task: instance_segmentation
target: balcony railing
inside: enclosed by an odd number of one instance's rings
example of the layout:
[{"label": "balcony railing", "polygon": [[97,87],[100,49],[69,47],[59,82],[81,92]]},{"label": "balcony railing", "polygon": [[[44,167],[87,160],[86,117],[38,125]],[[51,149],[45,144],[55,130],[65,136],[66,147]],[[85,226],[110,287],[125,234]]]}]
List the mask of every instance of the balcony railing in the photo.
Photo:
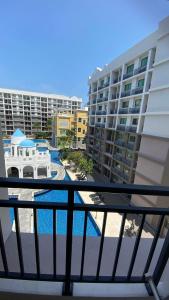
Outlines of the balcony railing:
[{"label": "balcony railing", "polygon": [[117,125],[117,130],[124,131],[126,130],[126,125]]},{"label": "balcony railing", "polygon": [[98,96],[97,101],[97,103],[108,101],[108,97],[104,97],[100,98]]},{"label": "balcony railing", "polygon": [[140,67],[134,70],[134,75],[136,75],[140,73],[145,72],[147,68],[147,66],[142,66],[144,67]]},{"label": "balcony railing", "polygon": [[131,90],[131,94],[133,95],[134,94],[139,94],[143,92],[143,87],[138,87],[136,88]]},{"label": "balcony railing", "polygon": [[121,93],[121,97],[126,97],[131,95],[131,90],[127,90],[129,91],[124,91]]},{"label": "balcony railing", "polygon": [[111,96],[112,101],[113,100],[119,98],[119,92],[115,93],[114,92]]},{"label": "balcony railing", "polygon": [[122,140],[119,139],[114,142],[114,143],[119,146],[126,147],[126,142]]},{"label": "balcony railing", "polygon": [[126,108],[120,108],[119,110],[119,114],[128,114],[129,107],[128,109],[128,107]]},{"label": "balcony railing", "polygon": [[132,126],[127,126],[126,129],[126,131],[130,132],[134,132],[134,134],[137,130],[137,125],[130,125]]},{"label": "balcony railing", "polygon": [[96,111],[96,115],[106,115],[106,111],[98,111],[100,110]]},{"label": "balcony railing", "polygon": [[[159,252],[158,243],[160,239],[160,232],[164,225],[165,217],[169,215],[169,208],[144,207],[117,205],[101,205],[78,203],[75,202],[75,192],[80,191],[103,192],[110,193],[131,194],[157,196],[169,196],[169,187],[161,186],[110,184],[100,184],[90,182],[38,180],[5,178],[0,178],[0,187],[53,190],[66,190],[68,194],[67,201],[63,203],[59,202],[25,201],[19,200],[0,200],[0,208],[12,208],[14,211],[14,216],[16,235],[16,242],[9,250],[7,255],[3,234],[3,226],[4,219],[0,223],[0,239],[3,270],[0,271],[0,278],[4,278],[43,281],[58,281],[63,282],[63,295],[71,295],[73,292],[73,283],[78,282],[103,283],[146,283],[145,279],[145,275],[149,270],[153,261],[152,279],[157,287],[161,278],[169,257],[169,229],[165,235],[163,243]],[[52,267],[51,272],[44,274],[44,260],[40,259],[40,256],[42,244],[41,235],[38,230],[38,211],[42,209],[46,211],[51,211],[52,232],[51,235],[51,244],[46,244],[47,249],[52,246],[50,250],[49,263]],[[105,237],[105,231],[109,214],[118,213],[122,216],[120,228],[119,232],[114,253],[108,261],[109,271],[105,268],[103,273],[102,266],[105,262],[105,255],[107,258],[107,253],[112,253],[112,237],[109,242]],[[23,252],[23,245],[26,239],[22,239],[22,233],[20,229],[20,208],[24,208],[24,211],[32,209],[33,225],[33,229],[32,238],[34,246],[29,251]],[[97,243],[91,242],[91,237],[87,237],[87,230],[89,218],[91,212],[102,212],[103,216],[103,221],[101,231],[101,235],[97,237]],[[130,243],[133,247],[127,248],[128,256],[123,247],[125,228],[128,214],[133,217],[138,217],[138,226],[135,238],[130,239]],[[144,238],[142,240],[142,234],[147,222],[147,216],[154,216],[158,217],[158,223],[157,228],[154,232],[151,245],[145,249]],[[66,236],[61,238],[57,235],[56,220],[56,214],[58,210],[66,212]],[[73,224],[75,215],[78,211],[84,213],[83,233],[79,240],[74,235],[74,231]],[[25,253],[34,253],[34,262],[35,272],[27,272],[25,266]],[[123,255],[121,252],[122,248],[129,262],[127,272],[121,272],[120,277],[117,271],[119,267]],[[19,265],[19,270],[11,271],[9,267],[9,252],[14,261],[16,254]],[[62,256],[63,270],[63,274],[57,266],[63,247],[63,243],[65,243],[65,257]],[[87,251],[91,253],[91,249],[95,251],[96,260],[86,260]],[[134,270],[137,259],[144,265],[139,274]],[[90,268],[86,268],[89,263],[94,265],[95,272],[91,275]],[[115,172],[122,176],[122,171],[116,168]],[[144,257],[141,255],[140,246],[144,252]],[[60,252],[57,252],[58,248],[60,243]],[[109,247],[109,251],[105,250]],[[123,268],[123,263],[120,267]]]},{"label": "balcony railing", "polygon": [[132,72],[124,74],[123,76],[123,80],[124,80],[133,76],[133,70]]},{"label": "balcony railing", "polygon": [[117,114],[117,109],[111,109],[110,112],[110,114]]},{"label": "balcony railing", "polygon": [[94,126],[104,128],[105,127],[105,123],[98,122],[94,124],[96,125]]},{"label": "balcony railing", "polygon": [[113,84],[117,83],[121,80],[120,76],[119,78],[115,78],[113,81]]},{"label": "balcony railing", "polygon": [[130,108],[129,109],[129,113],[131,113],[136,114],[140,112],[140,107],[132,107]]}]

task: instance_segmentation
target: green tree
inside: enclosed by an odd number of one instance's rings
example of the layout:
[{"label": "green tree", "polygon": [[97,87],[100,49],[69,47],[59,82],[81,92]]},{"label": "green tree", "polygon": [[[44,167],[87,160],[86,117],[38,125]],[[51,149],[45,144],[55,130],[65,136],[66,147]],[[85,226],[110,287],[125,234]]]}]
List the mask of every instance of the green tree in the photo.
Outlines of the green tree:
[{"label": "green tree", "polygon": [[71,146],[75,146],[76,138],[76,129],[74,128],[70,129],[67,129],[66,132],[67,142],[69,149]]},{"label": "green tree", "polygon": [[80,159],[79,166],[79,168],[81,172],[82,173],[86,175],[84,176],[90,175],[88,174],[92,174],[93,170],[93,162],[90,158],[89,161],[87,158],[83,157]]},{"label": "green tree", "polygon": [[35,129],[41,129],[41,123],[39,122],[35,122],[34,124],[33,122],[32,128]]}]

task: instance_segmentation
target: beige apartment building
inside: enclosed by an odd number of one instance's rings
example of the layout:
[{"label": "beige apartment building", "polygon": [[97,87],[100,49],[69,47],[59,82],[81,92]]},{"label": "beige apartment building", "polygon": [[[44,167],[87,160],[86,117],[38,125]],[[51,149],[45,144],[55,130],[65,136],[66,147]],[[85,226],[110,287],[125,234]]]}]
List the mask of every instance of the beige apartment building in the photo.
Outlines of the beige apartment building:
[{"label": "beige apartment building", "polygon": [[[159,23],[158,29],[153,33],[107,65],[102,68],[97,68],[89,79],[89,122],[87,147],[88,155],[93,159],[95,167],[105,181],[111,182],[161,185],[169,185],[169,16]],[[158,197],[135,196],[131,200],[133,204],[142,205],[163,205],[165,200]]]},{"label": "beige apartment building", "polygon": [[51,133],[51,130],[48,128],[47,123],[48,119],[58,112],[57,111],[61,109],[74,113],[76,110],[81,108],[82,98],[74,96],[71,97],[63,95],[44,93],[26,91],[18,90],[6,89],[0,88],[0,114],[1,126],[3,134],[8,135],[12,135],[17,128],[19,128],[27,135],[31,135],[37,132],[36,123],[40,124],[38,130],[45,133]]}]

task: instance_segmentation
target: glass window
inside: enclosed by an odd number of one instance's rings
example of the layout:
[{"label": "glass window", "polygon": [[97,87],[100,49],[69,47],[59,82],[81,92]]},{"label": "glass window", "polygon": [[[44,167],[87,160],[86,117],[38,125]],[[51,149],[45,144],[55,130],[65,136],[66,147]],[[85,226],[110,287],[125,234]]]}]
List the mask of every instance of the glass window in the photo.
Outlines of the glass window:
[{"label": "glass window", "polygon": [[141,59],[141,67],[147,66],[148,57],[145,57]]},{"label": "glass window", "polygon": [[102,106],[100,106],[97,108],[101,111],[102,110]]},{"label": "glass window", "polygon": [[83,134],[85,134],[85,130],[83,130]]},{"label": "glass window", "polygon": [[136,118],[135,117],[132,121],[132,125],[137,125],[138,123],[138,119]]},{"label": "glass window", "polygon": [[83,124],[85,125],[86,124],[86,120],[83,120]]},{"label": "glass window", "polygon": [[130,142],[134,143],[136,139],[137,138],[133,135],[130,135],[129,139],[129,143]]},{"label": "glass window", "polygon": [[140,107],[141,103],[141,99],[136,99],[134,102],[134,107]]},{"label": "glass window", "polygon": [[14,156],[14,147],[12,147],[12,156]]},{"label": "glass window", "polygon": [[123,102],[122,103],[122,108],[128,108],[129,102],[127,101]]},{"label": "glass window", "polygon": [[78,118],[78,122],[81,122],[83,120],[80,118]]},{"label": "glass window", "polygon": [[127,68],[126,73],[128,74],[133,73],[134,68],[134,64],[130,64],[132,65],[128,65]]},{"label": "glass window", "polygon": [[144,79],[140,79],[139,81],[138,79],[138,87],[143,87],[144,85]]},{"label": "glass window", "polygon": [[29,151],[30,150],[26,149],[26,156],[29,156]]},{"label": "glass window", "polygon": [[78,128],[78,132],[81,132],[81,128]]},{"label": "glass window", "polygon": [[121,118],[120,120],[120,124],[123,125],[125,125],[127,121],[127,118]]},{"label": "glass window", "polygon": [[128,91],[131,90],[131,83],[127,83],[129,84],[125,84],[124,89],[124,91]]}]

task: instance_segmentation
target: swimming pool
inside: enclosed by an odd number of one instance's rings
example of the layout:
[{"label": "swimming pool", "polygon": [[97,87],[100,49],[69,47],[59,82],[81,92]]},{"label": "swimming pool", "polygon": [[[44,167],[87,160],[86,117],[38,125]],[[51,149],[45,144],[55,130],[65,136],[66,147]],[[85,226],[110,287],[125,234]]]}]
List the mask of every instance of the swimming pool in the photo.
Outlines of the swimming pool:
[{"label": "swimming pool", "polygon": [[38,151],[43,152],[47,151],[49,149],[46,147],[37,147]]},{"label": "swimming pool", "polygon": [[[38,232],[42,234],[53,234],[53,214],[51,210],[38,209]],[[46,191],[34,196],[34,201],[51,202],[59,202],[66,203],[68,200],[68,191],[52,190],[50,191]],[[56,215],[56,233],[62,235],[66,235],[67,225],[67,212],[62,210],[57,210]],[[82,236],[84,228],[84,212],[74,212],[73,217],[73,235],[78,236]],[[87,236],[100,236],[100,232],[92,217],[89,212],[87,223],[87,233],[86,231]],[[59,153],[55,150],[51,150],[51,156],[52,162],[58,163],[61,165],[59,158]],[[80,196],[78,192],[75,192],[74,203],[84,203]],[[10,209],[10,217],[12,223],[14,219],[13,209]],[[64,180],[70,180],[69,176],[66,173]]]},{"label": "swimming pool", "polygon": [[[38,229],[39,233],[46,234],[51,234],[53,229],[53,225],[52,212],[51,210],[38,210]],[[68,195],[67,191],[52,190],[39,195],[35,195],[34,200],[36,201],[49,202],[59,202],[66,203],[68,200]],[[84,222],[84,212],[74,212],[73,217],[73,235],[83,236]],[[67,218],[67,212],[62,210],[57,210],[56,215],[56,230],[57,234],[66,234]],[[98,228],[90,214],[89,214],[88,218],[87,227],[87,236],[99,236],[100,232]],[[61,164],[58,151],[54,150],[52,151],[51,152],[51,157],[53,162]],[[83,203],[83,201],[80,196],[78,192],[75,192],[74,203]],[[69,176],[66,173],[64,180],[70,180]]]}]

